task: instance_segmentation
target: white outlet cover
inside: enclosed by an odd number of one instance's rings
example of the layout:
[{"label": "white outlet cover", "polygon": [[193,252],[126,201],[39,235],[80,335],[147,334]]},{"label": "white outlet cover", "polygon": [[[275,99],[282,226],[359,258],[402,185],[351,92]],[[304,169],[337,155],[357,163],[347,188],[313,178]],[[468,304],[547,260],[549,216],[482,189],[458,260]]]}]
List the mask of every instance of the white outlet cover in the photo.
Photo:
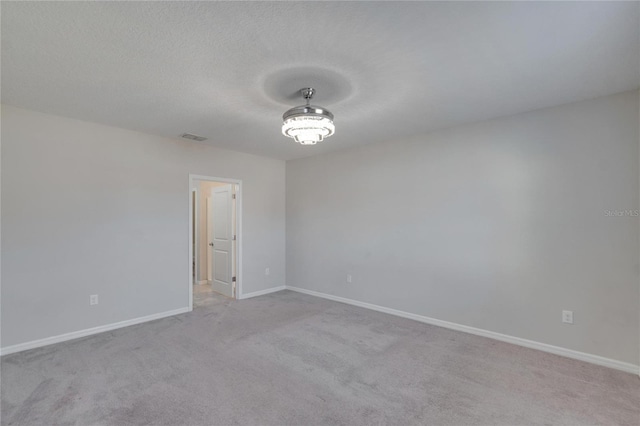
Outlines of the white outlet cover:
[{"label": "white outlet cover", "polygon": [[98,303],[98,295],[90,295],[90,305],[97,305]]},{"label": "white outlet cover", "polygon": [[265,275],[270,275],[270,268],[266,268],[265,271]]},{"label": "white outlet cover", "polygon": [[348,274],[346,279],[347,283],[351,283],[352,281],[352,275],[350,274]]},{"label": "white outlet cover", "polygon": [[564,323],[573,324],[573,311],[563,310],[562,313],[562,322]]}]

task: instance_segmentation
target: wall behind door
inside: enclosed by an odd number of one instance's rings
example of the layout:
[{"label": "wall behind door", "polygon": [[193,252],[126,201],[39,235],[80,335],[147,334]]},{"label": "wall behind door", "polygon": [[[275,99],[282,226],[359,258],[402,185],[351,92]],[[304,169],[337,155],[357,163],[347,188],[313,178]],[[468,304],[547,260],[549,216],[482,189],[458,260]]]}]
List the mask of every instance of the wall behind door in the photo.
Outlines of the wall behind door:
[{"label": "wall behind door", "polygon": [[[284,285],[285,217],[285,161],[214,148],[206,144],[166,138],[2,105],[2,117],[2,206],[2,269],[1,322],[3,347],[188,307],[189,270],[189,173],[243,180],[243,291],[247,293]],[[99,294],[99,305],[89,306],[90,294]],[[264,276],[264,267],[271,267],[271,276]]]}]

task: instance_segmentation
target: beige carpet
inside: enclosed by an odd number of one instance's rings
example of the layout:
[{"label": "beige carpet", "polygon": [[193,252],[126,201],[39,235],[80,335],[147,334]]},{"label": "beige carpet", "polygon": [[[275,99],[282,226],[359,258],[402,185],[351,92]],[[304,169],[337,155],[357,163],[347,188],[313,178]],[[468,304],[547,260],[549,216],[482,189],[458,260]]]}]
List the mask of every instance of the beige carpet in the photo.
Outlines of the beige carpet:
[{"label": "beige carpet", "polygon": [[288,291],[242,301],[213,298],[193,312],[73,341],[2,357],[2,425],[414,425],[514,425],[527,424],[572,425],[603,424],[638,425],[640,421],[640,380],[637,376],[499,342]]}]

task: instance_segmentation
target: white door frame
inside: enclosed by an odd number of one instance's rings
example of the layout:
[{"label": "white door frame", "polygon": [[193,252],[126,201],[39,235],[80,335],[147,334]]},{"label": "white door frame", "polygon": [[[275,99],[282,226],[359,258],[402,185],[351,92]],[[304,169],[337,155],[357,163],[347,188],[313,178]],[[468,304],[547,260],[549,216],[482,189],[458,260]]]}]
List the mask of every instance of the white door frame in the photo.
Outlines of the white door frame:
[{"label": "white door frame", "polygon": [[199,257],[200,253],[199,244],[199,229],[197,225],[199,222],[199,208],[200,204],[199,195],[199,189],[192,188],[192,194],[194,198],[195,202],[191,204],[193,209],[193,204],[195,204],[195,212],[192,212],[191,215],[192,219],[195,220],[195,224],[191,222],[190,226],[192,238],[195,234],[195,242],[191,240],[191,247],[195,247],[195,253],[192,253],[192,257],[194,264],[194,271],[193,275],[196,281],[196,283],[200,283]]},{"label": "white door frame", "polygon": [[193,228],[193,215],[191,197],[193,186],[195,181],[207,181],[228,183],[237,185],[236,198],[236,241],[236,286],[235,299],[239,300],[243,297],[242,284],[242,193],[243,187],[242,180],[238,179],[225,178],[191,174],[189,174],[189,246],[189,264],[188,287],[189,311],[193,310],[193,277],[192,273],[193,241],[192,226]]}]

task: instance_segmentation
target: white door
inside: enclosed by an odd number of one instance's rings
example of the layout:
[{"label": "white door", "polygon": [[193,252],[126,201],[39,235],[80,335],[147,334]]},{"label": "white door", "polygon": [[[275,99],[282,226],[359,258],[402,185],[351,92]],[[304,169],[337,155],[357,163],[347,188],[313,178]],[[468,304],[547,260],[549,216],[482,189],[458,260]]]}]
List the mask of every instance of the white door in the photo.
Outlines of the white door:
[{"label": "white door", "polygon": [[211,275],[212,289],[217,292],[229,297],[234,297],[233,290],[233,241],[234,237],[233,230],[233,193],[232,184],[212,188],[211,193],[211,197],[209,223],[213,225],[209,232],[210,238],[209,244],[211,249]]},{"label": "white door", "polygon": [[206,279],[209,284],[211,284],[213,279],[213,275],[212,273],[213,269],[212,265],[213,253],[213,220],[212,199],[209,195],[206,199],[206,207],[207,229],[206,227],[208,245],[207,248],[207,256]]}]

